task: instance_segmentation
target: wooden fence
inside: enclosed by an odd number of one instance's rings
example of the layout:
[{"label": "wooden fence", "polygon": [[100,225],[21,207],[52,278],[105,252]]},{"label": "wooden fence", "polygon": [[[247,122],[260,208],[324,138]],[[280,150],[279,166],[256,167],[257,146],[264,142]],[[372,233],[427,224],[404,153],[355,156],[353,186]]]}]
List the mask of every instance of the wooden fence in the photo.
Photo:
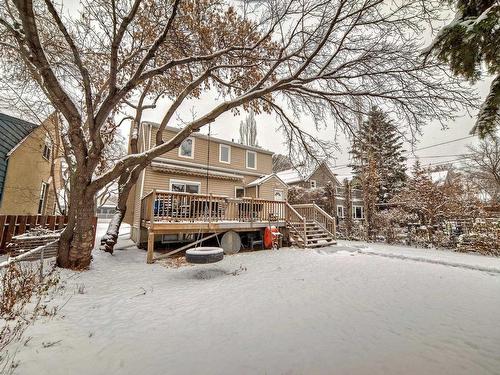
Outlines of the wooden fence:
[{"label": "wooden fence", "polygon": [[[30,230],[36,228],[45,228],[51,230],[62,230],[66,225],[68,220],[67,216],[43,215],[0,215],[0,254],[5,253],[7,245],[12,239],[12,237],[21,235]],[[97,222],[97,216],[94,219],[94,235],[95,237]]]}]

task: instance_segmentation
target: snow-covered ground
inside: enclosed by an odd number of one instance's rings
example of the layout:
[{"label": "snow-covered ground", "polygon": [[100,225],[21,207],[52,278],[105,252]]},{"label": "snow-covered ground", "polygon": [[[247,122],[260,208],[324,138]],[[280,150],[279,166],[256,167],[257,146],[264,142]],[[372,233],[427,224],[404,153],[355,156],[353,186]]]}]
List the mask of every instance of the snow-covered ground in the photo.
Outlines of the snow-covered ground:
[{"label": "snow-covered ground", "polygon": [[[49,321],[40,320],[25,333],[32,340],[19,348],[17,374],[389,374],[500,374],[500,259],[447,252],[342,242],[336,246],[315,250],[287,249],[246,253],[228,256],[218,264],[169,268],[160,264],[146,265],[144,252],[123,237],[114,256],[96,251],[91,271],[79,273],[62,272],[66,283],[65,293],[58,297],[61,303],[67,302],[58,316]],[[59,342],[47,348],[42,344]]]}]

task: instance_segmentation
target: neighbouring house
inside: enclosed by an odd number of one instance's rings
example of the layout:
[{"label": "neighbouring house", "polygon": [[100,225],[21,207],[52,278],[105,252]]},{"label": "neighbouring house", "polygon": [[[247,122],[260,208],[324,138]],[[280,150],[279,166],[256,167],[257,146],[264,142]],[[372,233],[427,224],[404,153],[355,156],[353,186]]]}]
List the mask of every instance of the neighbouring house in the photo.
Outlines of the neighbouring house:
[{"label": "neighbouring house", "polygon": [[[336,200],[337,216],[340,220],[345,219],[347,212],[346,208],[350,205],[346,202],[346,198],[349,196],[351,200],[350,204],[352,208],[351,216],[355,221],[364,220],[364,212],[363,191],[360,187],[353,175],[344,175],[340,176],[337,176],[337,178],[340,183],[336,188]],[[351,190],[350,194],[346,194],[346,190],[345,183],[347,180],[348,185]]]},{"label": "neighbouring house", "polygon": [[[351,187],[351,196],[352,216],[354,220],[360,220],[364,219],[364,211],[362,190],[356,187],[358,185],[352,183],[353,175],[340,176],[336,175],[329,166],[327,161],[323,161],[317,165],[315,169],[309,173],[304,173],[296,169],[290,169],[276,173],[280,178],[292,188],[308,189],[310,194],[302,193],[302,203],[315,203],[320,205],[324,208],[339,221],[345,218],[347,205],[345,201],[346,197],[345,191],[344,180],[347,179]],[[312,194],[317,189],[323,189],[329,186],[332,190],[331,195],[326,197],[324,195]],[[325,202],[326,198],[330,202]]]},{"label": "neighbouring house", "polygon": [[56,200],[54,192],[58,187],[57,176],[59,172],[58,159],[55,151],[57,147],[55,121],[57,121],[56,116],[51,116],[45,121],[40,126],[6,114],[0,113],[0,166],[0,214],[7,215],[53,215],[56,211]]},{"label": "neighbouring house", "polygon": [[[183,142],[179,147],[156,158],[144,169],[129,197],[127,214],[124,220],[131,225],[131,238],[138,243],[148,243],[148,256],[152,251],[154,244],[188,241],[203,235],[233,231],[243,233],[261,231],[271,223],[280,228],[286,228],[298,221],[306,221],[287,203],[288,186],[278,175],[272,172],[272,152],[258,147],[248,146],[198,133],[194,133]],[[144,121],[140,126],[138,144],[140,152],[149,149],[154,145],[158,124]],[[167,127],[163,135],[164,140],[171,139],[179,130],[175,128]],[[332,241],[335,230],[333,222],[327,238]],[[302,225],[297,231],[301,232],[306,226]],[[300,233],[305,240],[306,233]],[[301,245],[308,244],[306,239]]]},{"label": "neighbouring house", "polygon": [[309,173],[305,173],[293,168],[286,170],[277,173],[277,176],[282,179],[285,183],[291,187],[295,186],[299,186],[303,188],[319,188],[326,187],[329,183],[333,183],[336,187],[338,183],[335,173],[333,173],[327,162],[325,161],[319,163],[313,171]]}]

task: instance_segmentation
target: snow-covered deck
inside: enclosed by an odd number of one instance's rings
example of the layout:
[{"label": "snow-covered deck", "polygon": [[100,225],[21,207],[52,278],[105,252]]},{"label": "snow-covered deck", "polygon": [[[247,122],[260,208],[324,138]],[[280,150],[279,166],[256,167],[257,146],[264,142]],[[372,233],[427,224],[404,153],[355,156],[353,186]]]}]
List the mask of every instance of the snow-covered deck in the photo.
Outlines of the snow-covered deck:
[{"label": "snow-covered deck", "polygon": [[[283,249],[278,251],[262,251],[226,256],[222,262],[210,265],[167,268],[160,263],[149,265],[142,263],[145,254],[122,236],[114,256],[96,251],[91,270],[83,273],[63,272],[66,287],[57,300],[61,304],[67,302],[55,319],[38,322],[27,331],[28,343],[19,345],[17,374],[25,374],[243,374],[497,374],[500,368],[500,259],[441,251],[341,242],[336,246],[314,250]],[[42,343],[59,342],[47,348]],[[83,284],[84,294],[76,292]]]}]

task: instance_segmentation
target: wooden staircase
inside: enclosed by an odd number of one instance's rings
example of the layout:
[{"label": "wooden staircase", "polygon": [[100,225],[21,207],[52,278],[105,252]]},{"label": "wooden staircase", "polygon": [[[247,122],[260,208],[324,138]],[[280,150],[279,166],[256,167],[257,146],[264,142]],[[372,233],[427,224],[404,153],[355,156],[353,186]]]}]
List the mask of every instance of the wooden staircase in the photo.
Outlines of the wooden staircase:
[{"label": "wooden staircase", "polygon": [[289,206],[289,220],[287,220],[287,226],[290,236],[290,241],[293,245],[304,248],[316,248],[336,244],[335,237],[335,219],[315,204],[303,204],[299,205]]}]

